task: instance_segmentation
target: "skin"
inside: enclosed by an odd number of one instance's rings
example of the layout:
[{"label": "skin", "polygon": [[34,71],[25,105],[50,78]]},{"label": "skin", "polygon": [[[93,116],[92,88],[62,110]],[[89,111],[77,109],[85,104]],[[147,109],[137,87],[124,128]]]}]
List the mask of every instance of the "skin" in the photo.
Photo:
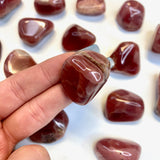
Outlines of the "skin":
[{"label": "skin", "polygon": [[1,141],[0,150],[0,160],[28,160],[26,159],[35,160],[50,160],[49,154],[47,152],[42,146],[36,145],[24,146],[12,152],[16,144],[20,141],[28,137],[51,121],[58,113],[71,103],[71,101],[65,94],[63,90],[62,86],[60,82],[60,75],[63,63],[72,53],[66,53],[61,55],[54,57],[32,67],[13,75],[0,83],[0,143]]}]

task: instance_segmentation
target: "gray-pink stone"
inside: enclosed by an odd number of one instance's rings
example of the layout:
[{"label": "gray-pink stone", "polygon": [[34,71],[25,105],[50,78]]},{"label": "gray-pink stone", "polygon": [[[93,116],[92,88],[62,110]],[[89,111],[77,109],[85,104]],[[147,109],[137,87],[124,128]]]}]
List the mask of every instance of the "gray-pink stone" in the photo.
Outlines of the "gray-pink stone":
[{"label": "gray-pink stone", "polygon": [[77,0],[76,7],[78,13],[85,15],[95,16],[96,15],[100,15],[104,13],[106,9],[105,2],[104,0]]}]

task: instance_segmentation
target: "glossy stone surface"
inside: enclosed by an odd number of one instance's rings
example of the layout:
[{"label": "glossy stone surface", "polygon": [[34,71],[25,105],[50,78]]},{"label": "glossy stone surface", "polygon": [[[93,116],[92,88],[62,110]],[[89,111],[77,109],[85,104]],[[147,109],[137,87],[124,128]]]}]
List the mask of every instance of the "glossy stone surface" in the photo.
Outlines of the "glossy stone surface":
[{"label": "glossy stone surface", "polygon": [[155,112],[160,118],[160,73],[157,80],[157,87],[156,92],[157,90],[156,94],[157,92],[157,102],[155,110]]},{"label": "glossy stone surface", "polygon": [[50,123],[32,135],[31,134],[30,138],[33,142],[42,143],[50,143],[58,140],[63,137],[66,131],[68,124],[69,120],[67,115],[65,111],[61,111]]},{"label": "glossy stone surface", "polygon": [[44,19],[32,18],[24,18],[20,20],[18,26],[18,30],[20,38],[27,44],[32,46],[37,44],[47,35],[52,31],[54,26],[52,22],[48,20]]},{"label": "glossy stone surface", "polygon": [[34,2],[34,6],[37,12],[42,15],[55,15],[60,13],[64,11],[65,7],[65,1],[63,0],[35,0]]},{"label": "glossy stone surface", "polygon": [[153,41],[152,48],[151,48],[153,52],[160,54],[160,24],[157,25],[159,26],[157,26],[155,34],[153,39],[155,39]]},{"label": "glossy stone surface", "polygon": [[115,72],[121,73],[127,75],[136,75],[140,70],[140,62],[139,47],[136,43],[132,42],[122,42],[116,49],[112,54],[110,57],[114,62],[114,64],[111,70]]},{"label": "glossy stone surface", "polygon": [[0,18],[2,18],[12,11],[14,9],[19,5],[20,5],[21,1],[22,0],[0,0]]},{"label": "glossy stone surface", "polygon": [[141,146],[135,142],[127,140],[107,138],[106,139],[102,139],[97,142],[95,148],[95,153],[98,159],[99,160],[139,160],[139,159],[141,152]]},{"label": "glossy stone surface", "polygon": [[85,15],[93,16],[98,15],[100,15],[104,13],[106,9],[105,2],[104,0],[77,0],[76,7],[78,13]]},{"label": "glossy stone surface", "polygon": [[36,64],[36,63],[30,55],[26,52],[23,50],[17,49],[13,51],[7,56],[6,60],[5,58],[4,67],[4,72],[6,76],[7,77],[8,77],[16,73],[32,66]]},{"label": "glossy stone surface", "polygon": [[144,15],[145,10],[143,5],[139,2],[134,0],[129,0],[125,2],[124,3],[120,9],[117,15],[117,18],[116,19],[118,24],[124,29],[128,31],[135,31],[140,29],[143,23]]},{"label": "glossy stone surface", "polygon": [[80,51],[78,52],[67,59],[64,64],[63,67],[61,75],[61,82],[67,95],[70,97],[73,102],[83,105],[87,104],[90,100],[92,100],[107,80],[110,72],[110,64],[107,58],[100,54],[92,51]]},{"label": "glossy stone surface", "polygon": [[109,94],[106,102],[105,113],[105,117],[111,121],[123,122],[124,121],[132,121],[139,120],[142,116],[144,112],[144,103],[141,97],[137,95],[136,94],[129,91],[123,89],[119,89],[114,91]]},{"label": "glossy stone surface", "polygon": [[62,45],[65,50],[70,51],[79,50],[83,48],[87,47],[93,44],[96,40],[96,38],[94,34],[93,34],[89,31],[80,26],[75,24],[75,25],[70,26],[65,32],[62,39]]}]

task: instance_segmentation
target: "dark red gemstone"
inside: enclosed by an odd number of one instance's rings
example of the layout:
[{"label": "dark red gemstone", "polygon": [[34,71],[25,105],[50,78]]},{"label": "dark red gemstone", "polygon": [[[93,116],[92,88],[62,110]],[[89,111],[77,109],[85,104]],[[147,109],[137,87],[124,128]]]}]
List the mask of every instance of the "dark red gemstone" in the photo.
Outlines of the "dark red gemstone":
[{"label": "dark red gemstone", "polygon": [[35,18],[24,18],[19,21],[18,29],[20,38],[27,44],[30,45],[35,45],[39,43],[42,39],[52,31],[54,26],[52,22],[48,20]]},{"label": "dark red gemstone", "polygon": [[44,15],[55,15],[60,13],[64,11],[65,7],[65,1],[63,0],[46,0],[48,1],[40,0],[35,0],[34,3],[35,8],[38,13]]},{"label": "dark red gemstone", "polygon": [[77,0],[76,6],[77,12],[84,15],[88,15],[92,16],[96,15],[100,15],[104,13],[106,8],[105,5],[105,1],[103,0]]},{"label": "dark red gemstone", "polygon": [[141,97],[137,95],[136,94],[126,90],[120,89],[121,90],[117,90],[109,94],[109,95],[106,102],[105,113],[105,117],[112,121],[116,121],[120,122],[125,121],[133,121],[137,120],[141,118],[144,112],[144,103]]},{"label": "dark red gemstone", "polygon": [[156,53],[160,53],[160,24],[159,24],[156,29],[156,32],[155,33],[153,42],[152,47],[152,51]]},{"label": "dark red gemstone", "polygon": [[67,29],[63,36],[62,41],[62,45],[65,50],[70,51],[78,50],[82,49],[91,45],[95,42],[96,38],[90,31],[88,31],[80,26],[78,25],[73,25]]},{"label": "dark red gemstone", "polygon": [[67,59],[64,64],[63,67],[61,75],[61,82],[65,90],[65,91],[71,99],[73,101],[76,103],[83,105],[87,104],[98,92],[105,83],[106,82],[110,72],[110,64],[107,58],[102,55],[92,51],[80,51],[78,52]]},{"label": "dark red gemstone", "polygon": [[143,21],[144,17],[144,13],[145,11],[143,6],[140,2],[133,0],[129,0],[125,2],[124,3],[120,9],[120,10],[117,15],[117,18],[116,19],[119,25],[124,29],[130,31],[135,31],[141,28]]},{"label": "dark red gemstone", "polygon": [[30,138],[33,142],[42,143],[50,143],[58,140],[63,137],[66,131],[68,124],[69,120],[67,115],[65,111],[61,111],[50,123],[32,135],[31,134]]},{"label": "dark red gemstone", "polygon": [[6,76],[7,77],[8,77],[16,73],[32,66],[36,64],[36,63],[30,55],[26,52],[24,50],[16,49],[17,50],[12,51],[7,57],[4,63],[4,72]]},{"label": "dark red gemstone", "polygon": [[110,57],[114,62],[114,64],[112,68],[111,69],[112,71],[122,73],[128,75],[135,75],[139,72],[140,68],[140,61],[139,48],[137,44],[133,42],[124,42],[120,44],[112,54]]},{"label": "dark red gemstone", "polygon": [[1,0],[0,3],[0,18],[4,17],[5,16],[18,6],[21,2],[21,0]]},{"label": "dark red gemstone", "polygon": [[135,142],[127,140],[106,138],[107,139],[102,139],[97,142],[95,148],[95,153],[98,159],[99,160],[139,160],[139,159],[141,152],[141,146]]},{"label": "dark red gemstone", "polygon": [[157,93],[156,91],[157,95],[157,102],[155,110],[155,112],[160,118],[160,73],[158,78],[157,85],[157,91],[156,89]]}]

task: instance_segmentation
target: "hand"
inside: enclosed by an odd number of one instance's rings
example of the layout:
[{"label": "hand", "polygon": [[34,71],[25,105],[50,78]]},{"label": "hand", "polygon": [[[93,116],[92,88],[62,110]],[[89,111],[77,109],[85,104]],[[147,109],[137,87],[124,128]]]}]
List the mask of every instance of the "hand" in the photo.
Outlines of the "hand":
[{"label": "hand", "polygon": [[50,158],[46,150],[42,147],[38,145],[23,146],[22,148],[18,149],[11,154],[12,151],[17,143],[22,140],[28,137],[51,121],[62,109],[71,103],[71,100],[64,94],[62,86],[59,81],[60,79],[60,75],[63,63],[72,53],[66,53],[61,55],[60,55],[43,62],[25,70],[18,73],[8,78],[0,83],[0,160],[35,160],[49,160]]}]

